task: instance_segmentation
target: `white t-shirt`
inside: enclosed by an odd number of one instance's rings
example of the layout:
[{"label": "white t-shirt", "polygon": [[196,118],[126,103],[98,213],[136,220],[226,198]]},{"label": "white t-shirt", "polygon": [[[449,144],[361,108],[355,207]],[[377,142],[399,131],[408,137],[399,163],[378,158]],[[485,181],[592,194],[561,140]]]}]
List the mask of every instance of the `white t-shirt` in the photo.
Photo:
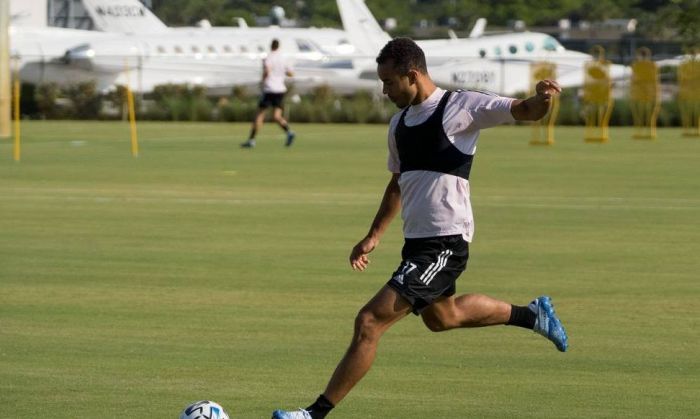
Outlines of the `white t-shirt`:
[{"label": "white t-shirt", "polygon": [[[403,230],[405,238],[421,238],[462,234],[466,241],[471,241],[474,233],[474,224],[470,198],[469,182],[465,178],[444,173],[424,170],[413,170],[402,173],[399,178],[404,226]],[[443,117],[443,127],[449,141],[464,154],[475,155],[479,130],[514,121],[511,111],[511,105],[515,99],[489,95],[479,92],[465,91],[452,93],[446,106]],[[445,90],[438,88],[427,99],[418,105],[410,106],[404,119],[405,126],[409,127],[421,124],[435,111]],[[388,170],[393,173],[400,173],[400,161],[394,133],[401,117],[403,109],[391,118],[388,135]]]},{"label": "white t-shirt", "polygon": [[268,73],[263,83],[262,89],[264,93],[285,93],[287,90],[285,83],[284,83],[287,71],[292,71],[279,51],[279,50],[275,51],[271,51],[263,61],[263,64]]}]

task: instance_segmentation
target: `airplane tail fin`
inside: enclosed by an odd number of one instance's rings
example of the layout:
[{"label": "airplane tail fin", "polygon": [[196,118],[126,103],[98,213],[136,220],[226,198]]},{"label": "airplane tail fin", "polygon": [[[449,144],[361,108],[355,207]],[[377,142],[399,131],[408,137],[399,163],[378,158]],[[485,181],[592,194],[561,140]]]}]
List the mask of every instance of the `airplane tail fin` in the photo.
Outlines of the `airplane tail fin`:
[{"label": "airplane tail fin", "polygon": [[167,29],[166,25],[138,0],[120,0],[116,2],[108,0],[82,0],[86,10],[94,22],[96,29],[106,32],[133,33],[146,33],[161,32]]},{"label": "airplane tail fin", "polygon": [[479,18],[475,23],[469,35],[469,38],[477,38],[481,37],[484,33],[487,24],[487,20],[484,18]]},{"label": "airplane tail fin", "polygon": [[365,55],[369,57],[373,57],[377,55],[380,50],[391,38],[380,26],[366,5],[363,0],[336,0],[340,14],[344,29],[358,50]]}]

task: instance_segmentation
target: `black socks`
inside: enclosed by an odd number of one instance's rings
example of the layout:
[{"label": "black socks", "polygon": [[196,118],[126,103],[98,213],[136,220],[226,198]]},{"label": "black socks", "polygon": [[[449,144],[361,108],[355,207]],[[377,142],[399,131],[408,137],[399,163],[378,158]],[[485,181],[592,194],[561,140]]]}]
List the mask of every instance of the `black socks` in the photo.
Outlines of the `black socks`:
[{"label": "black socks", "polygon": [[324,419],[329,412],[335,407],[324,395],[320,395],[314,403],[304,410],[307,410],[313,419]]},{"label": "black socks", "polygon": [[536,318],[536,314],[526,306],[519,306],[511,305],[512,311],[507,325],[512,325],[522,327],[528,329],[534,329]]}]

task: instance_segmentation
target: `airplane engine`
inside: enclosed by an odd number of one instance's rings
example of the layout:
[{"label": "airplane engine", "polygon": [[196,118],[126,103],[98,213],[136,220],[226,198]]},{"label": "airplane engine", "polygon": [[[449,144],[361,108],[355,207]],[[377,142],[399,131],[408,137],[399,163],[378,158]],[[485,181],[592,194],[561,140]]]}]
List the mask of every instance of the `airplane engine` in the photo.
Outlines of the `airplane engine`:
[{"label": "airplane engine", "polygon": [[143,60],[143,53],[138,44],[129,42],[116,42],[109,41],[105,42],[99,42],[82,44],[67,50],[63,57],[64,64],[84,70],[102,73],[116,73],[124,71],[128,67],[135,67],[141,64]]}]

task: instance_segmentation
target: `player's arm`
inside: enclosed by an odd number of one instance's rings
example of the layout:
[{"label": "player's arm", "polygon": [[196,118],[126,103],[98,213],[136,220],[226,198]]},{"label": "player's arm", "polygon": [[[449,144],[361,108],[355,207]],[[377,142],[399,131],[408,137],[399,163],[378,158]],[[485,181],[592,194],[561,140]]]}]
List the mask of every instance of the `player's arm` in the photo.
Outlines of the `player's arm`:
[{"label": "player's arm", "polygon": [[561,88],[556,81],[550,80],[542,80],[536,84],[536,95],[526,99],[515,100],[511,106],[511,112],[515,120],[527,120],[531,121],[538,120],[545,116],[549,109],[552,98],[561,92]]},{"label": "player's arm", "polygon": [[264,61],[263,60],[262,78],[261,82],[264,82],[267,78],[268,77],[270,72],[266,62]]},{"label": "player's arm", "polygon": [[399,174],[394,172],[385,190],[384,195],[379,208],[368,233],[352,250],[350,257],[350,262],[353,269],[362,271],[367,267],[369,260],[367,256],[378,244],[380,239],[400,209],[400,189],[398,183]]}]

